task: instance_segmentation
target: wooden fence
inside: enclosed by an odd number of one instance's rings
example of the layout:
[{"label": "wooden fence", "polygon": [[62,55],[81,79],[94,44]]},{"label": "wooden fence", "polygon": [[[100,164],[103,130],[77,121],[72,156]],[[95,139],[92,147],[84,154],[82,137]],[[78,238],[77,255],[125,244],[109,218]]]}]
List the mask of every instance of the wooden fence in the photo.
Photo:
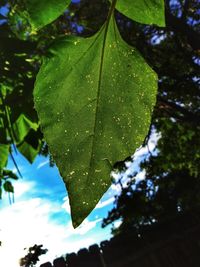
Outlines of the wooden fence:
[{"label": "wooden fence", "polygon": [[49,263],[44,263],[39,267],[200,267],[200,212],[191,212],[184,215],[180,215],[174,219],[159,225],[156,225],[144,231],[141,238],[130,232],[125,233],[112,238],[110,241],[105,241],[100,244],[100,246],[96,245],[90,246],[89,249],[82,249],[76,254],[74,253],[68,254],[64,257],[59,258],[54,260],[53,264]]}]

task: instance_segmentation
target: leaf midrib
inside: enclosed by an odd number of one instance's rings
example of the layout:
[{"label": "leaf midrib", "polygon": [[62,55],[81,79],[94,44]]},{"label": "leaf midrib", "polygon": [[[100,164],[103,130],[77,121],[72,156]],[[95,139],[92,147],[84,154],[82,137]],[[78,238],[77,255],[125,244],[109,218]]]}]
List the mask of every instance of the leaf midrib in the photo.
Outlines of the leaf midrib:
[{"label": "leaf midrib", "polygon": [[110,8],[109,11],[105,25],[105,30],[104,34],[102,47],[101,54],[101,61],[99,71],[99,77],[98,82],[96,106],[94,122],[93,134],[91,151],[89,165],[89,169],[87,178],[87,182],[89,182],[90,178],[91,178],[90,175],[92,168],[92,163],[94,159],[94,151],[96,139],[95,138],[95,134],[97,130],[97,120],[99,108],[100,94],[101,89],[102,77],[104,61],[105,49],[106,45],[106,41],[110,20],[115,9],[116,4],[117,0],[113,0]]}]

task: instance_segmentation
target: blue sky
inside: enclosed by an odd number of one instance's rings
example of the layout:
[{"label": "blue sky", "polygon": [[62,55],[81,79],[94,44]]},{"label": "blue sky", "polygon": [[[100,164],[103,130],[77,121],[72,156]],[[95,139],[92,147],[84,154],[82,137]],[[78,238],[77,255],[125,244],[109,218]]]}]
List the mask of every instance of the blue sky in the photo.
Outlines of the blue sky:
[{"label": "blue sky", "polygon": [[[56,167],[49,167],[49,159],[39,156],[31,166],[19,153],[15,157],[23,177],[14,183],[15,193],[15,200],[14,204],[10,205],[8,196],[5,192],[0,203],[0,239],[2,242],[2,247],[0,247],[0,266],[18,267],[18,259],[25,255],[24,248],[32,246],[35,244],[43,244],[44,248],[48,248],[48,253],[41,257],[40,264],[48,261],[52,261],[56,257],[66,253],[75,252],[82,248],[111,238],[111,225],[103,229],[101,227],[102,220],[106,217],[109,210],[113,207],[114,195],[119,194],[120,190],[119,186],[112,185],[102,198],[95,209],[93,211],[78,228],[74,230],[71,223],[70,210],[66,189],[62,180]],[[134,156],[134,164],[129,163],[129,168],[125,174],[122,183],[126,184],[126,178],[127,174],[138,169],[138,163],[148,151],[146,147],[137,151]],[[149,148],[152,152],[159,137],[159,136],[155,133],[149,141]],[[8,168],[16,172],[16,170],[11,160],[8,163]],[[145,173],[143,172],[139,172],[137,179],[144,179]],[[120,223],[119,220],[116,225]]]},{"label": "blue sky", "polygon": [[[18,266],[18,260],[24,253],[23,248],[31,246],[35,244],[43,244],[49,251],[47,255],[43,257],[42,261],[51,260],[55,257],[68,252],[73,252],[78,250],[82,247],[87,247],[94,243],[98,243],[103,240],[110,238],[110,227],[102,230],[101,225],[102,219],[106,216],[107,212],[111,208],[114,199],[112,190],[106,194],[97,207],[83,223],[80,227],[74,230],[71,224],[70,210],[68,200],[67,193],[63,182],[56,167],[50,168],[48,158],[38,157],[32,165],[27,162],[21,155],[14,155],[23,176],[23,178],[14,183],[15,193],[15,203],[10,206],[8,195],[4,193],[3,198],[0,204],[0,239],[2,242],[2,246],[0,249],[0,266],[5,266],[14,267]],[[15,172],[17,171],[10,160],[7,166]],[[10,253],[13,257],[8,257]]]}]

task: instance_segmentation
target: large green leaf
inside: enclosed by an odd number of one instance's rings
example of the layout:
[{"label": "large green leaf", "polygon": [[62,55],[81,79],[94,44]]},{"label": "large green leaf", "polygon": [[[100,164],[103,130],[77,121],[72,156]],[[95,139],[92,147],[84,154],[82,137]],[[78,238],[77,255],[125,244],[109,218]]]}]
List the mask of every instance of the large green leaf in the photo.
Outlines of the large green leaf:
[{"label": "large green leaf", "polygon": [[44,134],[54,159],[66,184],[68,190],[71,208],[73,224],[75,228],[88,215],[111,184],[110,173],[115,162],[123,160],[128,156],[134,153],[135,149],[141,145],[147,133],[151,118],[151,114],[155,101],[157,82],[156,74],[151,69],[137,51],[124,42],[119,33],[113,17],[110,23],[106,23],[95,36],[88,38],[77,38],[73,37],[60,40],[52,47],[50,56],[44,60],[42,67],[37,77],[34,93],[36,107]]},{"label": "large green leaf", "polygon": [[165,19],[164,4],[164,0],[118,0],[116,4],[116,6],[117,10],[124,14],[126,16],[140,23],[147,24],[155,24],[159,26],[165,26]]},{"label": "large green leaf", "polygon": [[33,28],[33,30],[37,30],[50,23],[53,21],[63,13],[66,9],[70,2],[70,0],[26,0],[25,3],[26,8],[29,16],[30,22]]}]

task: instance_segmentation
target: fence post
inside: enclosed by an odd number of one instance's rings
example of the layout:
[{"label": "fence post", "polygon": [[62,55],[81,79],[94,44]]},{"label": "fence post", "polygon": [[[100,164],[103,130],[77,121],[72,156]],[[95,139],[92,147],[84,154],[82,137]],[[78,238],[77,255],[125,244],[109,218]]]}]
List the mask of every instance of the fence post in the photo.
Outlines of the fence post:
[{"label": "fence post", "polygon": [[66,262],[63,257],[62,257],[55,259],[53,262],[53,266],[56,267],[66,267],[66,265],[67,267]]},{"label": "fence post", "polygon": [[41,264],[40,267],[52,267],[52,264],[49,262],[43,264]]}]

